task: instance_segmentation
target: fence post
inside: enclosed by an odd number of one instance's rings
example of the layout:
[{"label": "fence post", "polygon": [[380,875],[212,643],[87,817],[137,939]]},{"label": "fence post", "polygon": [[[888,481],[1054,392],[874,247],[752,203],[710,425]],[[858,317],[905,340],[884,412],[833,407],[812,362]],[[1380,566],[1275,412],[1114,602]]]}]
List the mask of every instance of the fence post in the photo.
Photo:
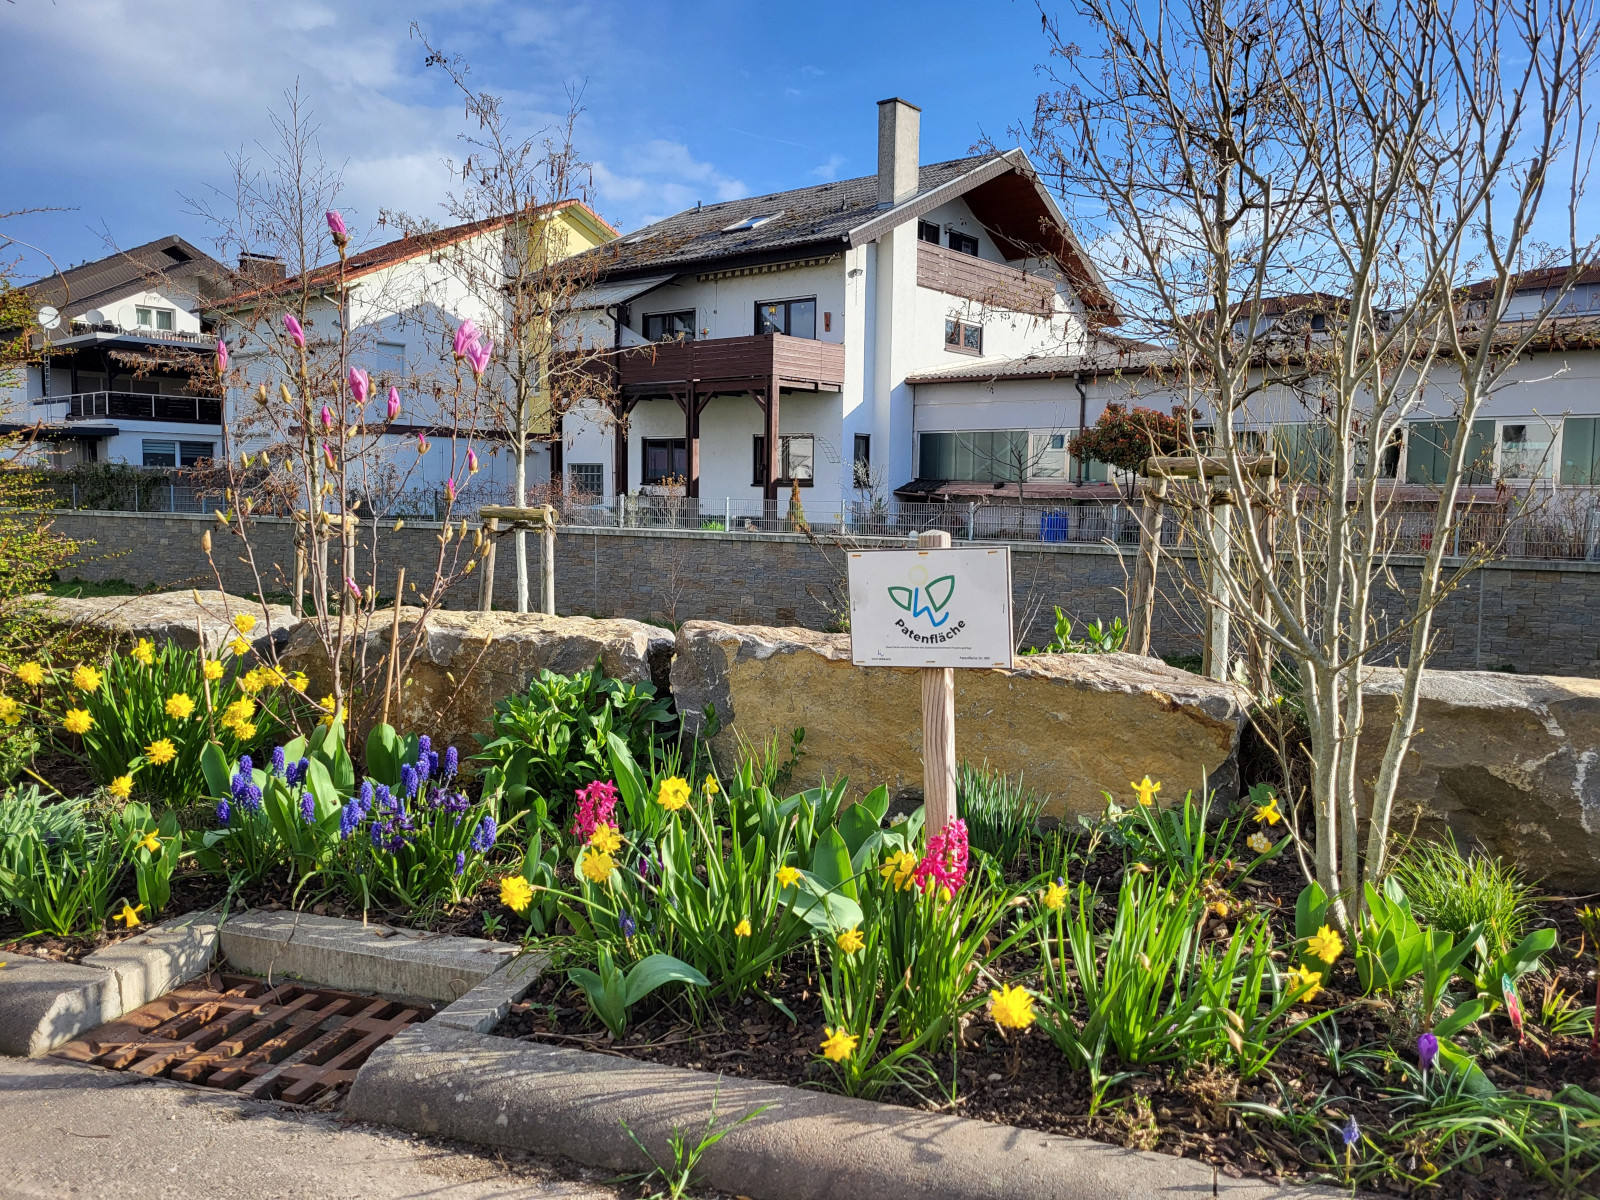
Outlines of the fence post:
[{"label": "fence post", "polygon": [[133,512],[139,513],[139,482],[136,477],[133,482]]},{"label": "fence post", "polygon": [[72,506],[74,510],[79,509],[78,485],[75,478],[72,482]]},{"label": "fence post", "polygon": [[169,476],[169,512],[173,513],[177,512],[176,506],[175,483]]},{"label": "fence post", "polygon": [[967,540],[970,542],[975,540],[975,520],[976,502],[969,502],[968,509],[968,533]]},{"label": "fence post", "polygon": [[725,509],[724,532],[732,532],[731,517],[731,497],[725,497]]}]

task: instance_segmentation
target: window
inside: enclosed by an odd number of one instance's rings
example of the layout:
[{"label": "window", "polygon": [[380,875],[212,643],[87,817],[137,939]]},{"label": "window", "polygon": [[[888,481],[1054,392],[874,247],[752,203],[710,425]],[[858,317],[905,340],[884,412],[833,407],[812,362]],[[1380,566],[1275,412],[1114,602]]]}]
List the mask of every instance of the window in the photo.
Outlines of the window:
[{"label": "window", "polygon": [[643,438],[642,443],[642,456],[643,460],[642,483],[647,484],[659,484],[675,479],[681,480],[687,477],[687,455],[686,438]]},{"label": "window", "polygon": [[816,300],[813,298],[760,302],[755,305],[755,334],[781,333],[796,337],[814,339],[816,335]]},{"label": "window", "polygon": [[170,309],[166,309],[138,306],[136,310],[136,321],[138,326],[144,328],[154,328],[158,330],[170,331],[174,329],[174,312]]},{"label": "window", "polygon": [[1544,477],[1549,468],[1552,435],[1550,427],[1542,420],[1502,424],[1501,429],[1500,477],[1508,479],[1534,479]]},{"label": "window", "polygon": [[783,209],[776,212],[749,216],[724,227],[723,232],[732,232],[752,230],[772,221],[783,215]]},{"label": "window", "polygon": [[950,351],[976,355],[982,355],[983,335],[982,326],[955,319],[947,319],[945,323],[945,348]]},{"label": "window", "polygon": [[696,311],[692,309],[666,313],[646,314],[644,318],[644,336],[649,341],[681,341],[694,340],[696,336]]},{"label": "window", "polygon": [[920,436],[918,478],[948,481],[1006,482],[1026,477],[1030,460],[1030,434],[1026,431],[980,431],[957,433],[924,433]]},{"label": "window", "polygon": [[1066,435],[1061,433],[1031,434],[1031,447],[1028,465],[1028,475],[1030,479],[1066,479],[1069,457],[1066,447]]},{"label": "window", "polygon": [[406,370],[405,342],[387,341],[378,341],[375,346],[374,367],[374,374],[391,384],[398,385]]},{"label": "window", "polygon": [[146,439],[142,441],[142,465],[146,467],[177,467],[177,444],[173,441],[162,441]]},{"label": "window", "polygon": [[[778,456],[779,476],[777,483],[782,487],[798,482],[801,487],[812,487],[814,476],[814,439],[812,435],[782,435],[779,439],[779,452]],[[756,435],[753,440],[753,486],[765,486],[766,448],[764,435]]]},{"label": "window", "polygon": [[859,490],[871,487],[870,456],[870,434],[855,434],[854,439],[853,472],[853,486]]},{"label": "window", "polygon": [[979,244],[977,238],[951,230],[948,236],[949,248],[954,251],[973,256],[978,256],[979,250]]},{"label": "window", "polygon": [[1587,417],[1579,418],[1570,417],[1563,420],[1559,480],[1561,484],[1592,485],[1600,481],[1600,427],[1600,418]]},{"label": "window", "polygon": [[186,467],[193,466],[201,461],[213,458],[214,448],[213,443],[207,442],[198,442],[184,441],[179,443],[179,465]]},{"label": "window", "polygon": [[[1408,435],[1406,482],[1412,484],[1435,485],[1444,482],[1457,429],[1457,422],[1412,422]],[[1467,448],[1462,484],[1479,485],[1491,482],[1492,466],[1492,448],[1495,431],[1493,421],[1473,421]]]},{"label": "window", "polygon": [[576,495],[600,497],[604,495],[604,468],[602,463],[573,463],[568,466],[569,490]]},{"label": "window", "polygon": [[940,229],[937,224],[930,221],[918,220],[917,235],[919,240],[936,245],[940,244]]}]

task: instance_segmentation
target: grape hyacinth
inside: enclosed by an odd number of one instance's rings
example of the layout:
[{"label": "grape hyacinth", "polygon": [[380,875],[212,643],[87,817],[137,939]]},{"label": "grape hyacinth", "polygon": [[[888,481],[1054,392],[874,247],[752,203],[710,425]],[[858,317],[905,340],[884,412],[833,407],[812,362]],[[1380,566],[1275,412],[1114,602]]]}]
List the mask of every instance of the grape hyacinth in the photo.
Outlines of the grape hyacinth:
[{"label": "grape hyacinth", "polygon": [[485,815],[473,835],[469,844],[471,849],[478,853],[485,853],[494,846],[496,840],[497,828],[495,820],[492,816]]},{"label": "grape hyacinth", "polygon": [[364,780],[359,791],[357,801],[361,815],[364,816],[370,812],[373,806],[374,788],[371,780]]},{"label": "grape hyacinth", "polygon": [[402,795],[408,798],[414,797],[417,793],[419,782],[417,769],[409,763],[401,767],[401,789]]},{"label": "grape hyacinth", "polygon": [[466,856],[464,851],[458,851],[455,856],[455,862],[454,875],[458,877],[464,873]]},{"label": "grape hyacinth", "polygon": [[248,812],[253,814],[260,811],[262,802],[262,792],[259,786],[255,785],[252,778],[252,763],[249,756],[241,756],[238,770],[232,778],[230,790],[232,800]]},{"label": "grape hyacinth", "polygon": [[286,768],[286,761],[285,750],[281,745],[273,749],[271,757],[271,773],[281,779],[285,774]]},{"label": "grape hyacinth", "polygon": [[225,827],[230,823],[231,811],[228,800],[223,799],[218,801],[216,808],[216,819],[219,826]]},{"label": "grape hyacinth", "polygon": [[315,823],[315,799],[312,793],[306,792],[302,794],[300,805],[300,816],[307,825]]},{"label": "grape hyacinth", "polygon": [[339,836],[341,841],[346,840],[356,831],[362,818],[363,814],[357,801],[353,800],[342,807]]},{"label": "grape hyacinth", "polygon": [[619,928],[624,938],[631,938],[636,934],[637,930],[636,923],[630,915],[624,912],[619,915]]},{"label": "grape hyacinth", "polygon": [[443,773],[441,777],[441,782],[446,782],[455,777],[459,768],[459,758],[457,749],[453,745],[448,747],[445,753],[443,765]]}]

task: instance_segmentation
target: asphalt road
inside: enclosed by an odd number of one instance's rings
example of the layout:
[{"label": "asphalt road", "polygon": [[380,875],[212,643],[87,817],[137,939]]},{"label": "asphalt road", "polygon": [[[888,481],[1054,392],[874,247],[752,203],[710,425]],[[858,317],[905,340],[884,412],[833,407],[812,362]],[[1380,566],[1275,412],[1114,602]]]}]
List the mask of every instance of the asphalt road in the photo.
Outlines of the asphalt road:
[{"label": "asphalt road", "polygon": [[212,1091],[75,1065],[0,1057],[0,1200],[68,1197],[125,1200],[364,1200],[532,1200],[612,1200],[640,1194],[636,1183],[625,1190],[608,1186],[601,1175],[577,1167],[440,1142]]}]

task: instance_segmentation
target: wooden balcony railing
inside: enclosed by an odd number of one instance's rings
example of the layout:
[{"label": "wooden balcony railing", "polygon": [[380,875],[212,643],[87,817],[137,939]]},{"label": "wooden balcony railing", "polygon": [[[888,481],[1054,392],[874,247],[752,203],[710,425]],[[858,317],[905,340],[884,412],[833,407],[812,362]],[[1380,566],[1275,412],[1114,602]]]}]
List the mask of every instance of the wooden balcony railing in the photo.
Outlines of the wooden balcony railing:
[{"label": "wooden balcony railing", "polygon": [[699,396],[764,391],[775,378],[785,390],[837,391],[843,388],[846,348],[841,344],[775,334],[663,343],[619,351],[615,356],[620,390],[631,400],[685,393],[691,382]]}]

